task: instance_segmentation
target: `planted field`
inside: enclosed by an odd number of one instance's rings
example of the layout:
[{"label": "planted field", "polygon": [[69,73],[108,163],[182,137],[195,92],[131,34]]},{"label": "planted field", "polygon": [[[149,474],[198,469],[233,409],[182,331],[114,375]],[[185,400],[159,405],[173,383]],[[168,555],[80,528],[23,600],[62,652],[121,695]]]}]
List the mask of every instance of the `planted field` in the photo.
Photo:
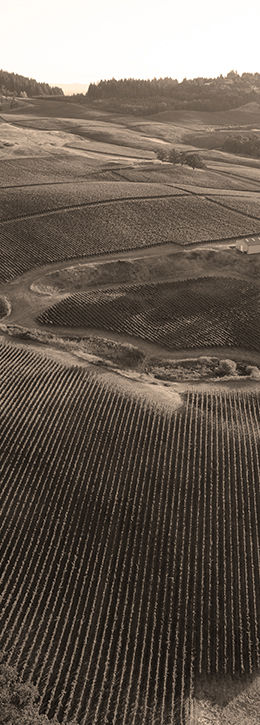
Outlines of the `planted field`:
[{"label": "planted field", "polygon": [[176,184],[204,187],[206,193],[207,189],[243,190],[248,187],[252,189],[257,188],[257,185],[250,181],[245,179],[244,181],[232,176],[232,172],[223,175],[212,169],[198,170],[180,166],[180,165],[173,166],[169,164],[159,165],[151,167],[143,168],[135,168],[123,169],[122,176],[130,181],[140,181]]},{"label": "planted field", "polygon": [[77,180],[80,178],[84,179],[95,170],[98,165],[97,161],[93,164],[89,159],[87,160],[79,156],[69,156],[53,155],[52,157],[48,156],[44,157],[35,156],[22,158],[0,159],[0,187],[6,187],[16,185],[36,184],[63,181],[65,182],[72,178]]},{"label": "planted field", "polygon": [[120,181],[94,181],[78,182],[74,182],[62,184],[44,185],[39,184],[35,187],[31,187],[8,189],[2,189],[0,192],[0,220],[11,219],[20,216],[22,217],[27,215],[34,214],[66,207],[88,204],[108,200],[141,197],[171,196],[180,195],[185,193],[162,184],[137,183]]},{"label": "planted field", "polygon": [[252,673],[259,664],[257,603],[259,546],[256,508],[259,465],[259,395],[252,393],[187,394],[182,409],[165,414],[145,402],[116,391],[82,369],[65,367],[31,351],[9,345],[0,345],[1,377],[1,433],[0,448],[2,479],[1,517],[2,527],[2,620],[0,646],[7,651],[9,664],[17,663],[24,676],[39,684],[43,712],[76,718],[82,724],[147,725],[157,722],[180,725],[187,722],[188,698],[198,673]]},{"label": "planted field", "polygon": [[228,162],[224,163],[217,161],[215,157],[211,163],[211,168],[215,171],[220,171],[226,174],[227,173],[235,177],[237,176],[254,183],[259,186],[260,178],[260,165],[258,160],[246,158],[245,156],[243,160],[245,162],[240,164],[235,161],[235,163],[230,163],[230,156],[228,153]]},{"label": "planted field", "polygon": [[260,221],[245,218],[235,212],[220,207],[200,198],[176,196],[173,200],[165,198],[105,203],[85,209],[52,212],[42,217],[2,223],[0,243],[1,263],[0,280],[5,281],[33,267],[56,261],[128,249],[138,248],[162,243],[173,242],[183,245],[190,243],[233,237],[237,235],[260,233]]},{"label": "planted field", "polygon": [[259,326],[260,298],[259,289],[253,284],[243,280],[224,277],[205,277],[195,279],[138,285],[125,286],[103,290],[76,293],[68,296],[43,312],[38,319],[41,324],[81,328],[98,328],[134,336],[160,344],[170,350],[223,346],[240,347],[247,349],[260,350],[260,333]]},{"label": "planted field", "polygon": [[217,201],[222,203],[225,207],[233,210],[238,211],[253,217],[260,220],[260,196],[255,199],[250,198],[236,197],[228,196],[228,198],[224,198],[220,196],[215,196],[211,198]]}]

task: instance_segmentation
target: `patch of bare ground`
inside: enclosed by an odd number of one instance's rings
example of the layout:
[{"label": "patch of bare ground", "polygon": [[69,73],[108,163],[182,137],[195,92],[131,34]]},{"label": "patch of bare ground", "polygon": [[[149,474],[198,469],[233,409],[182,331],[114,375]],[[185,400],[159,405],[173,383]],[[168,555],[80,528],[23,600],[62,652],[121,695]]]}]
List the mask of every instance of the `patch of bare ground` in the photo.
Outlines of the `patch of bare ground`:
[{"label": "patch of bare ground", "polygon": [[260,699],[260,674],[246,675],[242,677],[237,677],[229,675],[215,675],[199,678],[195,685],[195,693],[192,705],[192,716],[190,722],[191,725],[259,725]]},{"label": "patch of bare ground", "polygon": [[[134,373],[130,370],[123,370],[117,367],[109,360],[105,359],[83,349],[79,346],[70,346],[61,339],[52,340],[47,345],[47,338],[42,346],[42,341],[37,340],[37,336],[21,330],[16,332],[18,335],[18,341],[13,335],[11,344],[21,347],[30,347],[30,350],[34,350],[38,353],[52,358],[66,366],[84,368],[88,371],[90,368],[110,387],[115,388],[130,397],[147,400],[156,407],[164,410],[168,410],[171,413],[179,408],[183,405],[183,399],[181,393],[186,391],[179,391],[177,387],[172,384],[161,383],[152,377],[143,373]],[[0,326],[0,342],[6,342],[6,337],[4,328]],[[19,341],[19,334],[22,339]]]},{"label": "patch of bare ground", "polygon": [[[0,334],[4,340],[9,339],[13,344],[27,346],[70,366],[79,366],[88,370],[90,366],[98,373],[105,377],[107,381],[125,391],[127,395],[135,395],[147,397],[158,405],[172,409],[180,404],[175,396],[184,394],[189,390],[204,392],[209,390],[218,392],[225,391],[231,392],[248,391],[253,392],[259,390],[259,368],[255,365],[248,366],[246,360],[237,362],[219,357],[185,357],[181,359],[155,359],[136,346],[126,343],[121,343],[105,337],[100,338],[92,336],[82,338],[75,336],[63,337],[59,334],[30,329],[15,325],[0,324]],[[233,350],[232,355],[236,357]]]},{"label": "patch of bare ground", "polygon": [[139,282],[157,281],[169,278],[176,280],[192,276],[211,275],[215,274],[223,276],[234,276],[259,280],[260,266],[260,256],[251,257],[243,255],[233,248],[221,249],[201,249],[182,251],[176,250],[173,254],[169,248],[160,248],[160,255],[154,247],[152,255],[149,250],[143,250],[138,258],[135,251],[127,255],[123,253],[116,258],[103,259],[83,262],[84,260],[67,265],[53,265],[53,270],[38,276],[31,284],[31,290],[39,294],[63,293],[98,287],[105,285]]}]

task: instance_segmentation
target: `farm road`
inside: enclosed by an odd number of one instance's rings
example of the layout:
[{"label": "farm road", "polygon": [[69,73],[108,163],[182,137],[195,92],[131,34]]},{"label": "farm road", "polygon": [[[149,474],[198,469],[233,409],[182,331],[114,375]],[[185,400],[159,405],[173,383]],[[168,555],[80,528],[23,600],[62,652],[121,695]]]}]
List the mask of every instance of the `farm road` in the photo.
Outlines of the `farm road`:
[{"label": "farm road", "polygon": [[[13,280],[0,284],[0,295],[5,297],[10,301],[11,309],[9,320],[12,324],[18,324],[26,326],[30,328],[35,327],[34,317],[38,315],[52,302],[53,304],[64,296],[59,293],[47,294],[38,294],[36,290],[38,280],[51,272],[63,270],[71,266],[83,265],[97,263],[110,262],[127,259],[131,260],[148,258],[152,256],[165,256],[171,253],[184,253],[194,250],[218,248],[224,249],[232,246],[232,242],[239,237],[233,237],[230,239],[226,239],[187,245],[184,247],[173,242],[169,242],[162,244],[155,244],[147,247],[132,248],[121,251],[83,257],[77,257],[36,267],[13,279]],[[35,284],[35,291],[32,291],[31,286]],[[99,284],[96,288],[100,288]]]},{"label": "farm road", "polygon": [[[11,327],[16,325],[40,332],[51,333],[61,337],[80,338],[96,337],[102,339],[107,338],[119,343],[134,345],[148,357],[155,357],[161,359],[182,360],[186,358],[196,358],[202,356],[215,356],[221,358],[231,358],[237,361],[246,361],[250,364],[257,364],[260,368],[260,353],[240,349],[224,348],[185,349],[171,352],[158,344],[150,343],[133,336],[110,332],[103,329],[87,328],[74,328],[38,325],[35,319],[49,305],[61,300],[65,295],[55,291],[51,294],[40,294],[30,288],[33,283],[37,290],[37,282],[50,272],[58,271],[69,267],[71,262],[67,261],[47,265],[33,269],[27,272],[11,281],[0,286],[0,295],[5,295],[11,304],[11,312],[8,317],[2,318],[1,322]],[[158,251],[162,254],[169,254],[169,251],[181,251],[176,245],[165,244],[150,248],[120,252],[76,260],[71,260],[73,266],[77,264],[82,265],[114,261],[125,258],[132,259],[158,255]],[[238,390],[238,385],[242,385],[243,389],[249,385],[255,389],[260,384],[256,381],[234,381],[234,389]],[[204,248],[204,244],[197,246],[192,244],[192,248]],[[224,241],[216,246],[230,246]],[[10,340],[7,332],[2,331],[5,337]],[[46,350],[40,343],[37,348]],[[228,389],[233,381],[227,381]],[[185,384],[185,389],[193,383]],[[214,246],[210,242],[207,246]],[[220,383],[216,383],[218,388]]]}]

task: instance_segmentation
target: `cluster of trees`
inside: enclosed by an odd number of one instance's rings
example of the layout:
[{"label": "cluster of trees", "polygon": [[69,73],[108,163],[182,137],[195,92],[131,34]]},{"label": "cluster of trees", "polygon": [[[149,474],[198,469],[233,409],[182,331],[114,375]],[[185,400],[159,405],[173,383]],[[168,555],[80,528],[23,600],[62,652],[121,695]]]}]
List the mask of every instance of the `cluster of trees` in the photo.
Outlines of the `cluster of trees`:
[{"label": "cluster of trees", "polygon": [[157,153],[157,158],[162,161],[166,161],[175,165],[176,164],[187,165],[193,168],[204,169],[207,167],[199,154],[191,152],[182,152],[172,147],[170,150],[163,149],[159,149]]},{"label": "cluster of trees", "polygon": [[223,110],[235,107],[260,98],[260,73],[244,73],[240,76],[236,71],[230,71],[224,78],[221,74],[218,78],[197,78],[189,80],[185,78],[182,82],[171,78],[164,78],[148,80],[133,79],[109,80],[102,80],[96,84],[90,84],[86,95],[89,100],[105,101],[107,106],[112,99],[116,99],[118,104],[126,110],[136,105],[136,111],[140,110],[148,112],[153,112],[170,109],[211,110]]},{"label": "cluster of trees", "polygon": [[5,96],[14,96],[27,97],[53,95],[64,95],[62,89],[57,87],[52,87],[46,83],[38,83],[35,79],[24,77],[24,76],[2,70],[0,70],[0,95]]},{"label": "cluster of trees", "polygon": [[226,138],[223,144],[223,150],[231,153],[245,155],[260,158],[260,136],[253,133],[251,134],[233,134]]}]

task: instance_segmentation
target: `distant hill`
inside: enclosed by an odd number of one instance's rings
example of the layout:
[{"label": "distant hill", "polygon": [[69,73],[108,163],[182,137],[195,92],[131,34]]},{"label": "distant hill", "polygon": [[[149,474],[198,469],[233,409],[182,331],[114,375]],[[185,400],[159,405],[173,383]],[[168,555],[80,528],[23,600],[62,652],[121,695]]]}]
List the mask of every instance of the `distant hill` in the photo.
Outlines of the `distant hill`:
[{"label": "distant hill", "polygon": [[221,75],[216,78],[205,78],[185,79],[181,82],[172,78],[164,78],[148,80],[137,79],[103,80],[96,84],[91,83],[86,94],[88,100],[96,102],[107,110],[114,110],[139,114],[145,113],[148,115],[175,110],[220,111],[236,108],[242,105],[254,102],[259,103],[260,99],[260,73],[244,73],[240,76],[236,71],[230,71],[225,77]]},{"label": "distant hill", "polygon": [[53,87],[46,83],[42,83],[38,82],[34,79],[25,77],[15,73],[11,73],[0,69],[0,95],[5,96],[15,96],[26,97],[59,95],[63,95],[63,90],[58,87]]}]

